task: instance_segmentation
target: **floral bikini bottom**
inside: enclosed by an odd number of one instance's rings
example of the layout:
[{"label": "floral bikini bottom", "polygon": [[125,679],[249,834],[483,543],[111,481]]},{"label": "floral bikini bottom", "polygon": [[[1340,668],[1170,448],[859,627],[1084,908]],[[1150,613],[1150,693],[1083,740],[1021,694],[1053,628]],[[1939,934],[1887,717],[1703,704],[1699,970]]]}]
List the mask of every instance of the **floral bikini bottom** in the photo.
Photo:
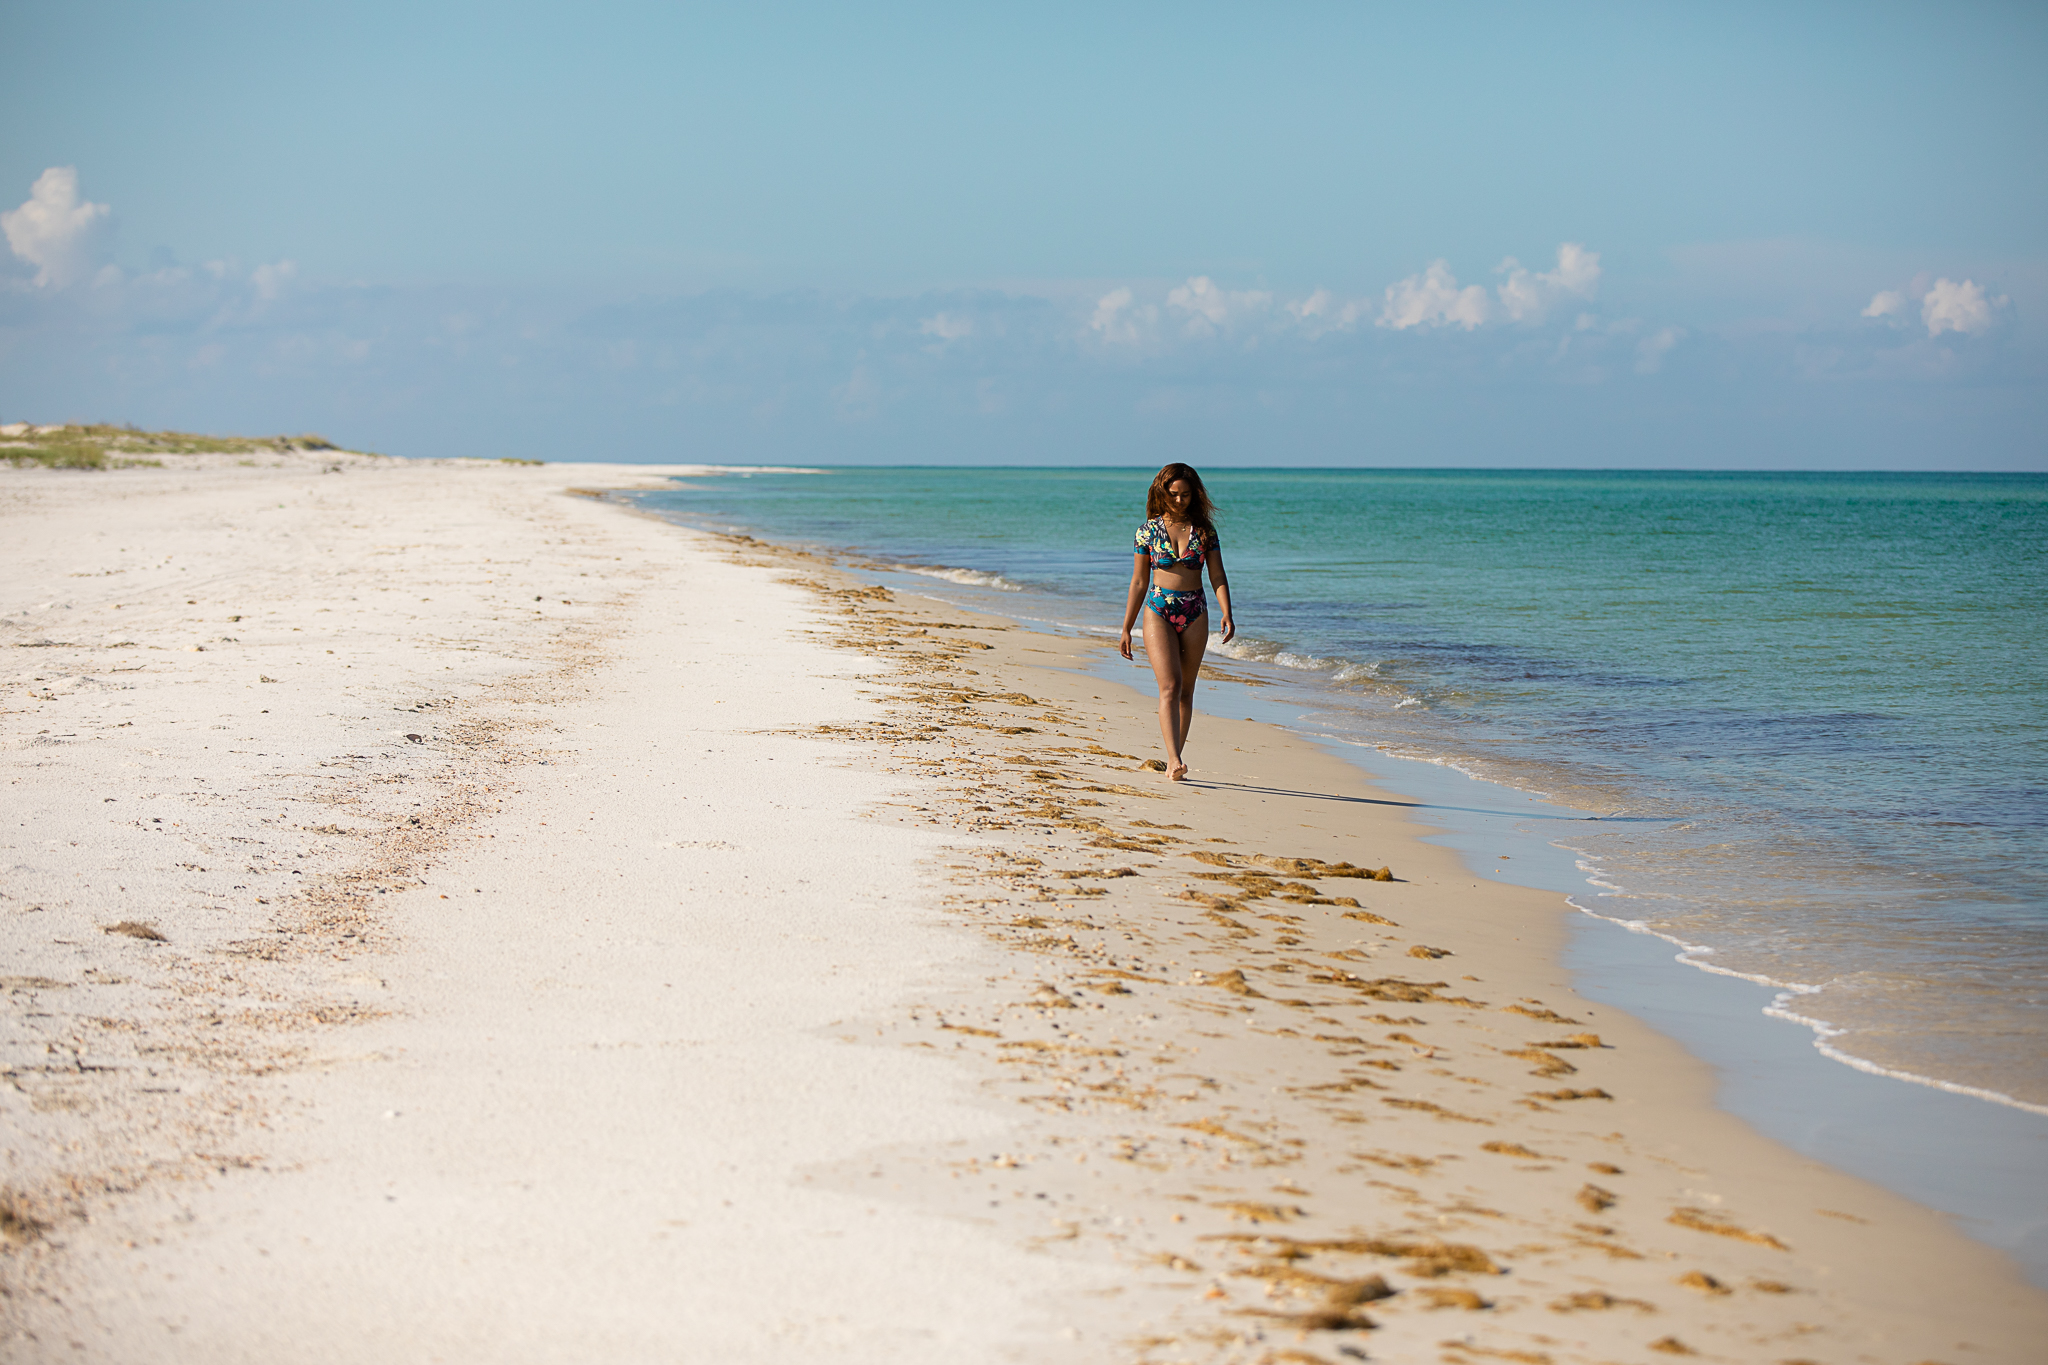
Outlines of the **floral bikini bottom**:
[{"label": "floral bikini bottom", "polygon": [[1206,600],[1204,590],[1177,590],[1153,586],[1147,595],[1146,606],[1172,626],[1177,633],[1184,633],[1190,624],[1206,615]]}]

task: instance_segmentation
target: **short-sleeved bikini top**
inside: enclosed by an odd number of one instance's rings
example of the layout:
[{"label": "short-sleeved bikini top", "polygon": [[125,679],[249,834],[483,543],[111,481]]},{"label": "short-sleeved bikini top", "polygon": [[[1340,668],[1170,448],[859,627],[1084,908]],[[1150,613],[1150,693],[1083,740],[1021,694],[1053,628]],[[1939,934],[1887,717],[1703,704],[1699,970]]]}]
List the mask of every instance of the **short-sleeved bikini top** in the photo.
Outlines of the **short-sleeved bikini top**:
[{"label": "short-sleeved bikini top", "polygon": [[1134,552],[1149,554],[1153,568],[1168,569],[1179,567],[1200,568],[1209,552],[1219,547],[1219,542],[1213,530],[1195,527],[1190,532],[1185,553],[1176,555],[1172,536],[1161,518],[1153,518],[1139,527],[1134,539]]}]

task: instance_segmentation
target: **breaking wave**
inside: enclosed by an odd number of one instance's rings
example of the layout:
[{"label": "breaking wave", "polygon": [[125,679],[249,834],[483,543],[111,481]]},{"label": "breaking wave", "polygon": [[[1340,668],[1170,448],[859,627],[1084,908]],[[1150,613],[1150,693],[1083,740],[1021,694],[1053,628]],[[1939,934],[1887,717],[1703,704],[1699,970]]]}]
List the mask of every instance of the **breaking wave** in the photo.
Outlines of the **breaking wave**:
[{"label": "breaking wave", "polygon": [[996,573],[978,570],[940,566],[897,564],[888,566],[894,570],[942,580],[966,586],[987,588],[1008,592],[1019,592],[1024,590],[1022,585],[1013,582]]},{"label": "breaking wave", "polygon": [[1269,664],[1298,671],[1325,675],[1329,680],[1342,683],[1376,681],[1380,676],[1379,665],[1332,657],[1324,657],[1290,650],[1284,643],[1255,637],[1244,636],[1225,644],[1212,644],[1212,649],[1238,661]]}]

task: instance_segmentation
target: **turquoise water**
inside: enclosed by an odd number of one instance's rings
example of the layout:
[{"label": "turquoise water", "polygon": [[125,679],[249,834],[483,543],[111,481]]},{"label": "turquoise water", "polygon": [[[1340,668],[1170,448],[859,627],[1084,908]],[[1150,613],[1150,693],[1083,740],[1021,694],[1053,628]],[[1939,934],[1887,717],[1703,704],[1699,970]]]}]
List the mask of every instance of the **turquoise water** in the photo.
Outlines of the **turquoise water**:
[{"label": "turquoise water", "polygon": [[[1576,826],[1568,841],[1595,884],[1580,904],[1692,945],[1691,960],[1786,988],[1780,1012],[1815,1028],[1838,1059],[2045,1106],[2048,1102],[2048,481],[2048,476],[1218,470],[1208,473],[1238,611],[1237,669],[1282,690],[1306,729],[1457,767],[1605,818]],[[701,478],[639,500],[682,521],[830,548],[927,578],[942,596],[998,601],[1007,614],[1089,632],[1115,629],[1149,470],[848,469]]]}]

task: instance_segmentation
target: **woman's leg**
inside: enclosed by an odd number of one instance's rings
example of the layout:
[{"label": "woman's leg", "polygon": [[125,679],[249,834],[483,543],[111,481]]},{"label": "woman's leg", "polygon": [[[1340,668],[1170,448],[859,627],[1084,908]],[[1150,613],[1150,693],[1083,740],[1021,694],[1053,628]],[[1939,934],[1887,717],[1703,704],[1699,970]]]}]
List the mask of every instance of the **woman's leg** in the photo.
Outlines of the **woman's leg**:
[{"label": "woman's leg", "polygon": [[1180,695],[1182,688],[1182,648],[1180,638],[1171,625],[1148,606],[1142,610],[1143,633],[1148,660],[1155,675],[1159,698],[1158,718],[1167,756],[1169,775],[1186,770],[1181,758],[1182,732]]},{"label": "woman's leg", "polygon": [[[1206,614],[1191,621],[1179,637],[1179,685],[1176,691],[1175,708],[1178,733],[1182,747],[1186,742],[1193,718],[1193,697],[1209,634],[1209,620]],[[1169,768],[1169,776],[1176,779],[1185,774],[1187,765],[1183,759],[1178,775]]]}]

